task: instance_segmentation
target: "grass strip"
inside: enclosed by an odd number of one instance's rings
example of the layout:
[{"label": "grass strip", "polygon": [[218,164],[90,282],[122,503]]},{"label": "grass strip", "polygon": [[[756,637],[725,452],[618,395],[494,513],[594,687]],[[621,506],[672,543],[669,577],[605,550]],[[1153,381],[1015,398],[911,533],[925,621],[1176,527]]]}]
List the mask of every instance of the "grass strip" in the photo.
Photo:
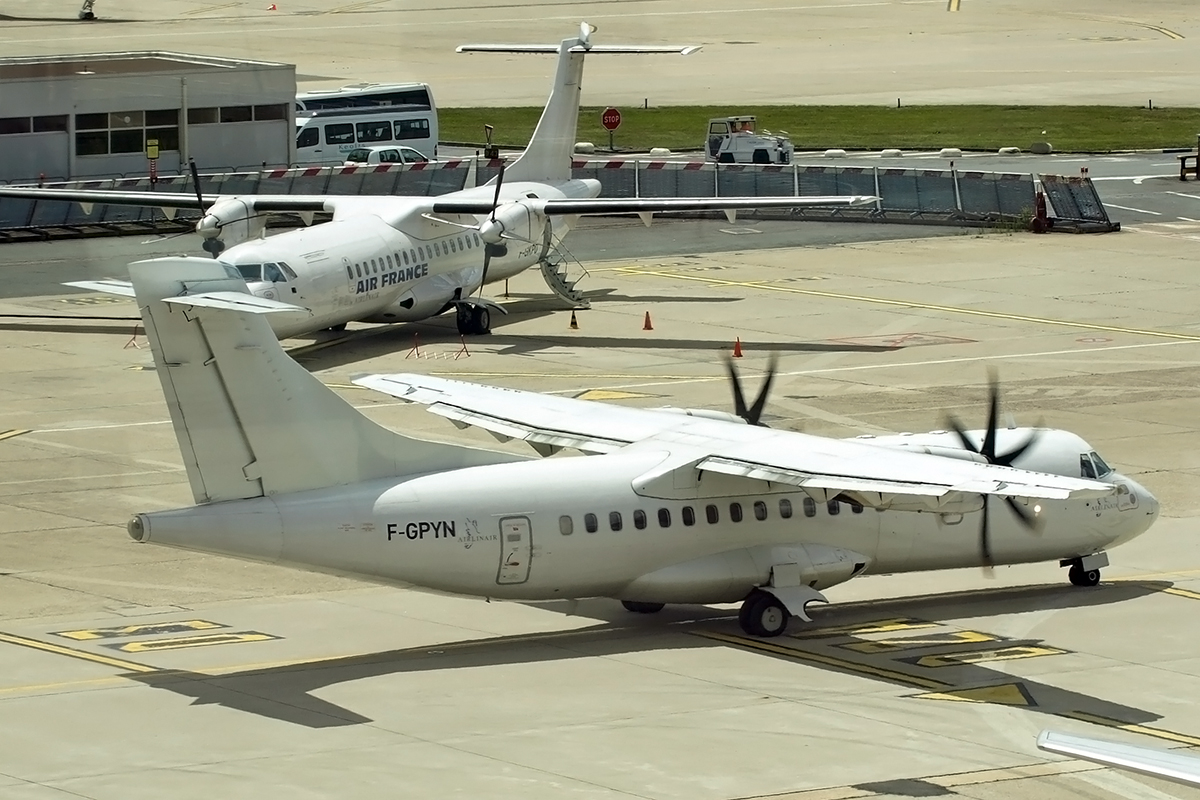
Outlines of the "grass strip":
[{"label": "grass strip", "polygon": [[[1027,151],[1033,142],[1046,141],[1058,152],[1090,152],[1195,147],[1200,130],[1200,108],[1138,108],[1114,106],[1011,106],[951,105],[892,108],[871,106],[682,106],[622,109],[623,120],[613,139],[617,150],[646,150],[654,146],[680,150],[701,148],[709,119],[731,115],[756,115],[760,130],[787,131],[798,150],[848,148],[876,150],[886,148],[926,150],[953,147],[974,150],[994,150],[1011,145]],[[439,110],[441,141],[482,144],[484,123],[495,126],[495,141],[503,146],[523,146],[528,140],[543,109],[536,107],[502,107],[498,108],[444,108]],[[608,133],[600,124],[601,107],[584,107],[580,112],[577,139],[608,148]]]}]

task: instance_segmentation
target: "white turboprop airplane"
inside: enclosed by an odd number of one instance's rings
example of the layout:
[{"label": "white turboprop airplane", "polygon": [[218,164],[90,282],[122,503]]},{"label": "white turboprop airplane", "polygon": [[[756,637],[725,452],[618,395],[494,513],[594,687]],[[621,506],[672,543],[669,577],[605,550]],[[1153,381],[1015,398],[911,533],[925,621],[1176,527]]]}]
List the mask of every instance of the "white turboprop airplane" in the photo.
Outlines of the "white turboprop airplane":
[{"label": "white turboprop airplane", "polygon": [[1037,746],[1042,750],[1167,780],[1179,784],[1200,788],[1200,759],[1197,755],[1141,746],[1132,745],[1044,730],[1037,739]]},{"label": "white turboprop airplane", "polygon": [[[505,279],[539,263],[548,282],[562,297],[571,297],[572,286],[549,260],[553,241],[564,236],[577,216],[588,214],[639,214],[647,225],[653,212],[723,210],[732,221],[738,210],[816,205],[854,205],[874,201],[875,197],[723,197],[641,199],[599,198],[600,181],[570,178],[585,54],[592,53],[689,54],[698,47],[595,46],[589,39],[594,29],[584,23],[578,35],[555,45],[463,45],[459,52],[559,53],[558,67],[549,100],[525,152],[489,184],[436,197],[255,195],[231,196],[3,187],[0,196],[159,207],[168,214],[179,208],[201,208],[205,213],[196,226],[206,250],[241,272],[252,294],[308,308],[311,316],[272,321],[279,337],[326,328],[340,328],[352,321],[387,323],[425,319],[455,308],[460,333],[488,333],[492,311],[505,309],[478,294],[483,285]],[[331,222],[263,238],[269,213],[298,213],[309,223],[316,212],[333,213]],[[72,286],[132,296],[132,288],[124,281],[84,281]],[[240,242],[223,249],[227,238]]]},{"label": "white turboprop airplane", "polygon": [[479,426],[502,438],[525,439],[543,456],[568,447],[598,456],[544,459],[414,439],[374,424],[286,355],[262,316],[298,311],[278,301],[230,302],[239,283],[209,260],[166,259],[129,265],[131,278],[197,506],[136,515],[128,525],[134,540],[470,595],[519,600],[613,597],[635,612],[656,612],[666,603],[743,603],[739,622],[750,635],[775,636],[812,601],[825,601],[820,590],[859,575],[1054,560],[1072,567],[1072,583],[1096,584],[1108,549],[1144,532],[1158,515],[1158,501],[1141,486],[1108,468],[1082,439],[1066,431],[998,430],[994,393],[987,431],[889,437],[836,440],[759,426],[766,391],[748,406],[735,379],[736,413],[635,409],[414,375],[366,376],[355,383],[422,404],[460,426]]}]

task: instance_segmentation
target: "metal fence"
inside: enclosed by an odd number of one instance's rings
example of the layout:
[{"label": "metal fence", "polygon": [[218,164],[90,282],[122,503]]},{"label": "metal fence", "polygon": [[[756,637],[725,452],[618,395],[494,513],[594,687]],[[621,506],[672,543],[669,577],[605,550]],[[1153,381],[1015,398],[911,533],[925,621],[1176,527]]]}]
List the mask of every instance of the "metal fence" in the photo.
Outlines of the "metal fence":
[{"label": "metal fence", "polygon": [[[880,198],[871,205],[853,208],[803,208],[742,215],[802,219],[968,225],[1024,224],[1033,215],[1038,177],[1031,174],[970,171],[811,165],[732,165],[701,162],[620,159],[573,162],[573,177],[599,179],[603,197],[664,197],[868,195]],[[206,194],[243,195],[297,195],[434,196],[485,183],[499,173],[500,160],[463,159],[407,166],[323,167],[266,170],[201,176],[200,191]],[[142,233],[148,230],[181,230],[193,224],[199,212],[181,209],[169,220],[156,208],[1,198],[0,203],[0,240]],[[1101,226],[1111,225],[1089,179],[1044,175],[1039,178],[1058,216]],[[152,185],[148,178],[77,181],[46,186],[80,189],[110,189],[156,193],[194,193],[188,176],[169,176]],[[279,224],[299,224],[288,216]]]}]

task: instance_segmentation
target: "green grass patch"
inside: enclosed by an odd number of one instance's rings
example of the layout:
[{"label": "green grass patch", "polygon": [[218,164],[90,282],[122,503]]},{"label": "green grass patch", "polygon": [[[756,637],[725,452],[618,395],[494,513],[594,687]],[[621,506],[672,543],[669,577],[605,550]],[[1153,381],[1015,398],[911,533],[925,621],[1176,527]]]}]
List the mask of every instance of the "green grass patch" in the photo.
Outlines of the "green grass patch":
[{"label": "green grass patch", "polygon": [[[756,115],[760,129],[788,132],[797,149],[853,148],[874,150],[892,148],[928,150],[949,147],[988,151],[1011,145],[1027,150],[1034,141],[1049,141],[1057,151],[1094,152],[1195,146],[1200,128],[1200,109],[1182,108],[1147,109],[1111,106],[917,106],[897,108],[866,106],[694,106],[622,109],[623,121],[613,140],[618,150],[646,150],[654,146],[680,150],[701,148],[709,119],[730,115]],[[484,123],[495,126],[495,141],[503,146],[522,146],[529,140],[542,108],[512,107],[504,108],[444,108],[439,110],[442,141],[482,144]],[[577,139],[608,148],[608,134],[600,124],[600,107],[580,110]]]}]

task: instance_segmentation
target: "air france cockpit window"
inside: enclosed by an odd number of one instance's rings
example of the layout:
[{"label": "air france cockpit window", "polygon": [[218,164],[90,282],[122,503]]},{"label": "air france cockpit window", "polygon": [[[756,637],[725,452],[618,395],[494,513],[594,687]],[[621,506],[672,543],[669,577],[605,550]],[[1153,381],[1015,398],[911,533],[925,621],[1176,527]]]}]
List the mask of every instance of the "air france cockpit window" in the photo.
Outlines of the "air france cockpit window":
[{"label": "air france cockpit window", "polygon": [[264,280],[271,282],[282,282],[287,280],[277,264],[269,262],[263,265]]},{"label": "air france cockpit window", "polygon": [[1112,472],[1112,468],[1099,456],[1097,452],[1093,451],[1089,454],[1094,465],[1096,473],[1095,477],[1100,478],[1104,477]]},{"label": "air france cockpit window", "polygon": [[1097,476],[1095,468],[1089,454],[1081,454],[1080,459],[1081,477],[1086,478],[1096,478]]},{"label": "air france cockpit window", "polygon": [[257,282],[262,280],[262,264],[258,263],[252,264],[240,264],[236,266],[241,276],[246,282]]}]

